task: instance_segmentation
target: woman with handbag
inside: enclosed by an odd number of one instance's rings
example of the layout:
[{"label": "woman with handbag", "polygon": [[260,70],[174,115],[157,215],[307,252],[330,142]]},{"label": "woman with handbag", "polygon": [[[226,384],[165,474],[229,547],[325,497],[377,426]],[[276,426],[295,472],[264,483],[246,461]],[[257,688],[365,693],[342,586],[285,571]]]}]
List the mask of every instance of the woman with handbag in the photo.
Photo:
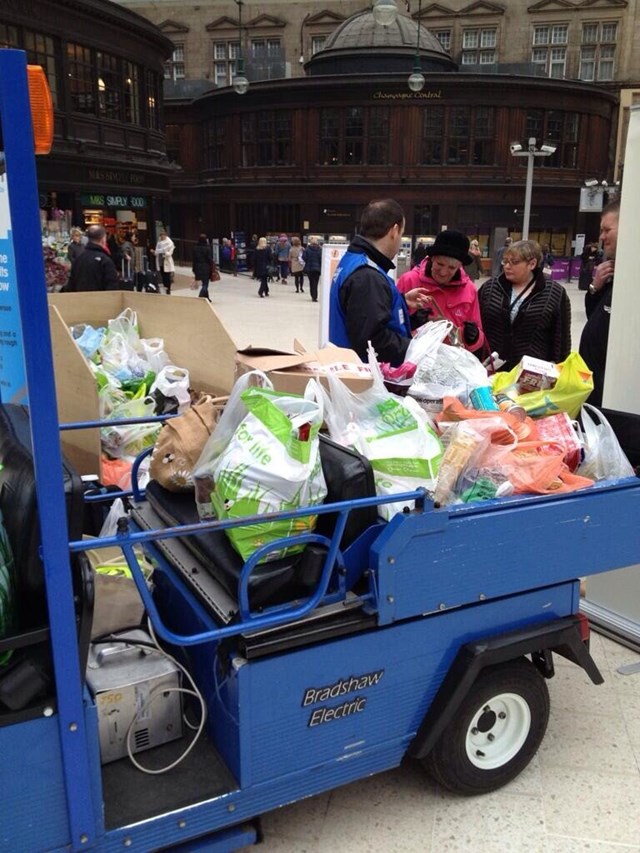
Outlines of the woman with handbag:
[{"label": "woman with handbag", "polygon": [[207,238],[205,234],[200,234],[197,242],[193,249],[192,264],[192,269],[194,276],[194,281],[193,288],[197,287],[196,282],[200,282],[201,287],[198,296],[206,299],[211,302],[208,289],[210,277],[213,281],[214,267],[211,250]]}]

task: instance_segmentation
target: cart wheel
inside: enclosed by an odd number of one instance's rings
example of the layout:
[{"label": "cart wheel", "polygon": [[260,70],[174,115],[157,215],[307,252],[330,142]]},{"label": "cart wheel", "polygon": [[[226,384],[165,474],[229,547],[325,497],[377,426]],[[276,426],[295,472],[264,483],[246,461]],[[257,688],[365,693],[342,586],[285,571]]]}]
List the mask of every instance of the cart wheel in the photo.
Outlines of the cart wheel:
[{"label": "cart wheel", "polygon": [[458,710],[456,717],[451,721],[430,753],[422,762],[438,783],[455,793],[468,795],[485,793],[499,788],[517,776],[528,764],[537,751],[546,731],[549,714],[549,695],[545,680],[529,659],[522,658],[490,667],[480,673]]}]

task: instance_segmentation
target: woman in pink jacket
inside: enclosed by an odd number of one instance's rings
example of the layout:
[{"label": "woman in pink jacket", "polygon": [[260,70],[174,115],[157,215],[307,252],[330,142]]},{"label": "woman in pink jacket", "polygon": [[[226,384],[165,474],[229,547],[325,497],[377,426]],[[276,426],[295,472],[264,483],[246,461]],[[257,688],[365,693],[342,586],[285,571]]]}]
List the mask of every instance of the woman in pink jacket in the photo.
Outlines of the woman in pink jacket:
[{"label": "woman in pink jacket", "polygon": [[429,320],[448,319],[454,324],[451,339],[480,356],[485,346],[485,337],[482,329],[477,291],[474,283],[464,271],[463,266],[471,262],[468,238],[462,233],[452,230],[445,230],[438,234],[434,243],[427,248],[427,256],[420,264],[401,276],[396,285],[401,294],[418,287],[427,291],[427,295],[421,297],[419,307],[410,311],[411,326],[414,330]]}]

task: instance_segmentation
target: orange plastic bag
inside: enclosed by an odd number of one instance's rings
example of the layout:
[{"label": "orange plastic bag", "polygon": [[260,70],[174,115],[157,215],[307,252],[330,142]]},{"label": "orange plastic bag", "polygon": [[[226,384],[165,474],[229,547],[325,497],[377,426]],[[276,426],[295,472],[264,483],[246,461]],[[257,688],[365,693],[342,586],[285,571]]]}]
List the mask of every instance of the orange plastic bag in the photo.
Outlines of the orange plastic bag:
[{"label": "orange plastic bag", "polygon": [[489,418],[498,418],[504,422],[506,430],[494,433],[491,438],[493,444],[513,444],[513,433],[519,441],[527,440],[537,437],[537,431],[534,421],[528,417],[523,421],[509,412],[489,410],[479,410],[466,408],[457,397],[444,397],[443,402],[443,410],[435,416],[435,422],[453,422]]},{"label": "orange plastic bag", "polygon": [[[563,460],[565,450],[558,443],[533,441],[520,443],[512,449],[490,447],[488,453],[493,455],[493,461],[513,486],[515,494],[557,494],[570,492],[593,485],[593,480],[572,473]],[[483,464],[487,465],[486,455]]]}]

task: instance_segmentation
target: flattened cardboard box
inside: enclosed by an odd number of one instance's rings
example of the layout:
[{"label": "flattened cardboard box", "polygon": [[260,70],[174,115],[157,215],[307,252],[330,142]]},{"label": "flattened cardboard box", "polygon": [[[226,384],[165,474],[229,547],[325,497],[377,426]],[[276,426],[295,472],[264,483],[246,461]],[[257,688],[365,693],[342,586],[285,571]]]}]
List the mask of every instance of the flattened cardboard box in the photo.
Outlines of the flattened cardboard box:
[{"label": "flattened cardboard box", "polygon": [[249,347],[236,352],[236,375],[257,369],[267,373],[277,391],[299,394],[303,394],[307,383],[312,378],[317,378],[327,389],[326,369],[343,365],[346,369],[335,369],[335,374],[354,392],[364,391],[371,387],[372,382],[368,368],[353,350],[330,345],[315,351],[307,351],[299,341],[295,340],[293,351],[287,352],[259,347]]},{"label": "flattened cardboard box", "polygon": [[[122,291],[80,293],[61,293],[49,295],[49,312],[55,371],[59,421],[63,423],[99,420],[99,404],[97,384],[86,360],[72,337],[70,326],[86,322],[95,327],[106,326],[109,320],[115,318],[128,306],[137,312],[140,336],[144,338],[158,337],[164,340],[165,349],[174,364],[188,370],[192,388],[219,396],[230,393],[234,380],[234,357],[237,347],[212,306],[204,300]],[[62,431],[61,438],[63,452],[80,474],[101,474],[100,434],[98,429]]]}]

